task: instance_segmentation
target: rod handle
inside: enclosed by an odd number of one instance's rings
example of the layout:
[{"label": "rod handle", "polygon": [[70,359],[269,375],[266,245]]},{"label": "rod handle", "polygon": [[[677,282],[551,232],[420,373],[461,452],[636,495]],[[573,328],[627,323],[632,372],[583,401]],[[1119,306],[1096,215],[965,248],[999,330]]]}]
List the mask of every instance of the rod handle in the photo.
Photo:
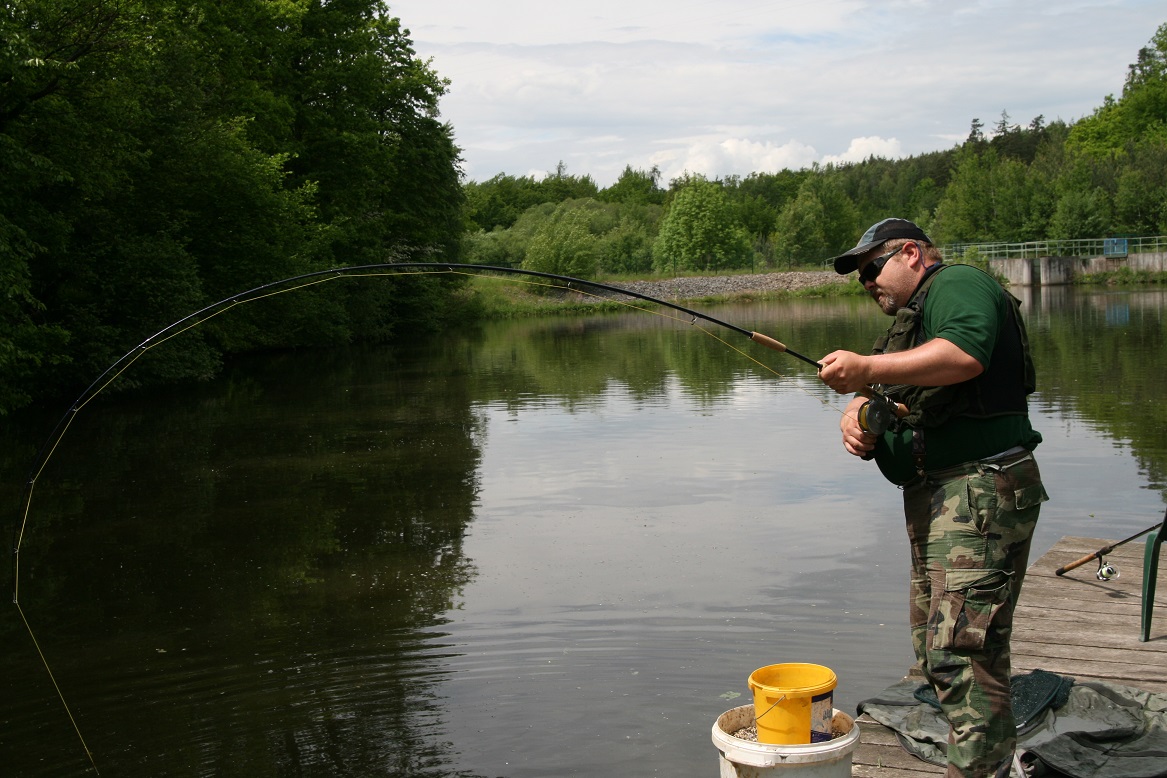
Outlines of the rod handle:
[{"label": "rod handle", "polygon": [[775,339],[759,332],[750,332],[750,339],[759,344],[780,352],[785,352],[788,350],[786,345]]},{"label": "rod handle", "polygon": [[1055,570],[1055,575],[1061,576],[1065,573],[1083,565],[1094,559],[1099,558],[1106,552],[1106,548],[1087,555],[1075,561],[1069,563]]}]

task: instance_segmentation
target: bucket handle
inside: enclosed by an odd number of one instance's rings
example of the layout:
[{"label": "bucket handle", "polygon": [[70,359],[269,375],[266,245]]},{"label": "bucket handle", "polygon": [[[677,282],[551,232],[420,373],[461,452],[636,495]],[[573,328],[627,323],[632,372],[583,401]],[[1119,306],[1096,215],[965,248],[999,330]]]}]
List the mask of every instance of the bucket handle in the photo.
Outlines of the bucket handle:
[{"label": "bucket handle", "polygon": [[775,707],[786,699],[786,695],[784,694],[776,700],[775,700],[773,704],[766,709],[762,714],[755,716],[755,721],[762,718],[766,715]]}]

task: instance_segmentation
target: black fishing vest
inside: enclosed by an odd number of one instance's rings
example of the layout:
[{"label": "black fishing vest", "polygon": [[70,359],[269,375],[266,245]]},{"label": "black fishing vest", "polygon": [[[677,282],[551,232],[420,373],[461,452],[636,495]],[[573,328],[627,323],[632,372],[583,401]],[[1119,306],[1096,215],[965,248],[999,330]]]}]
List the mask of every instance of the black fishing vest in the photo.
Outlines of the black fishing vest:
[{"label": "black fishing vest", "polygon": [[[1035,373],[1026,332],[1020,312],[1020,300],[1000,286],[1009,303],[1007,310],[1007,323],[999,334],[988,367],[976,377],[958,384],[940,387],[897,385],[877,387],[889,397],[905,405],[910,413],[894,425],[892,430],[901,431],[905,425],[914,430],[914,450],[918,464],[922,463],[924,452],[923,430],[939,427],[955,417],[989,418],[1004,415],[1028,413],[1026,397],[1035,390]],[[898,310],[893,324],[874,346],[872,354],[892,353],[915,348],[924,342],[923,315],[925,302],[931,285],[943,270],[951,266],[938,263],[929,267],[924,278],[906,306]]]}]

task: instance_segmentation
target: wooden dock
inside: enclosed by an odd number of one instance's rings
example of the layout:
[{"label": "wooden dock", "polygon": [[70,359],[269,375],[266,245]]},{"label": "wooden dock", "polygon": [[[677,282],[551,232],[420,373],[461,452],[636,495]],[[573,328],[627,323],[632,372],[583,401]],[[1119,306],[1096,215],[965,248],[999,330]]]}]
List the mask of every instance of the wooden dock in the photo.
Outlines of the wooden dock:
[{"label": "wooden dock", "polygon": [[[1157,692],[1167,692],[1167,573],[1160,577],[1149,642],[1140,642],[1141,595],[1144,542],[1141,538],[1118,548],[1105,559],[1119,569],[1120,578],[1105,583],[1096,579],[1097,561],[1091,561],[1059,578],[1053,573],[1057,568],[1096,551],[1114,541],[1066,536],[1029,568],[1016,613],[1012,643],[1013,673],[1041,669],[1082,680],[1100,680]],[[864,778],[915,778],[943,774],[944,769],[919,760],[904,750],[889,729],[864,716],[859,718],[862,742],[853,755],[852,775]],[[1167,567],[1167,561],[1161,560],[1160,569]]]}]

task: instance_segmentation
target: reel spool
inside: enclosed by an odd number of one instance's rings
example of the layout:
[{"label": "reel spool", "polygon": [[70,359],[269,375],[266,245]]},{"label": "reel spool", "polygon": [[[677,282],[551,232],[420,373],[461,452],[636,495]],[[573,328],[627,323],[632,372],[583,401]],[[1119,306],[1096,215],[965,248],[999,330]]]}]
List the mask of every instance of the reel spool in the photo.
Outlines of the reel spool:
[{"label": "reel spool", "polygon": [[1099,566],[1096,575],[1097,579],[1101,581],[1110,581],[1118,579],[1120,576],[1119,570],[1114,566],[1105,562],[1103,558],[1099,556]]},{"label": "reel spool", "polygon": [[888,430],[896,417],[893,402],[883,395],[876,395],[859,407],[857,416],[859,425],[864,431],[877,436],[881,435]]}]

